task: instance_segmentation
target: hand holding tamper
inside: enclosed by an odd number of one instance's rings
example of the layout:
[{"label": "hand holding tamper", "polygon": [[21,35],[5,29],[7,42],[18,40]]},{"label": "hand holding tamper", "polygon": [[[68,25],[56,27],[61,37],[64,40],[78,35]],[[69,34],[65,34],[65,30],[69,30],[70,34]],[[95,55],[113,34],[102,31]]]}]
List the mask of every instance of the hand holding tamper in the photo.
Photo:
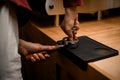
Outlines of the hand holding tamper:
[{"label": "hand holding tamper", "polygon": [[69,37],[67,37],[63,38],[62,42],[60,43],[58,43],[57,47],[59,48],[60,47],[64,47],[64,46],[72,49],[75,48],[79,47],[78,46],[78,44],[77,44],[79,41],[77,37],[76,38],[77,29],[75,25],[76,25],[76,18],[74,21],[74,24],[72,28],[71,29],[73,37],[73,40],[70,40]]}]

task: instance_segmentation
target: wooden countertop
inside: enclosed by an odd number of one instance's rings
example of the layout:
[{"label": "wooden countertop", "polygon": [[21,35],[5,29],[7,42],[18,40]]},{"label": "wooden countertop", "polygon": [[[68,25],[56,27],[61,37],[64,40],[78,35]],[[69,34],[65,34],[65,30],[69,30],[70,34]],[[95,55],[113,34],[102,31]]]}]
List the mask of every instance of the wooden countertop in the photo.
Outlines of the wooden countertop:
[{"label": "wooden countertop", "polygon": [[[81,22],[80,25],[80,29],[77,35],[77,36],[81,36],[85,35],[90,37],[91,38],[100,42],[117,50],[120,52],[120,17],[113,17],[115,18],[104,19],[106,20],[97,21]],[[120,80],[120,55],[118,55],[116,56],[104,59],[94,62],[89,63],[89,65],[107,77],[112,80]],[[36,23],[30,23],[34,26],[39,30],[41,31],[55,41],[61,40],[62,38],[66,36],[63,32],[60,27],[51,26],[47,27],[41,27],[35,24]]]}]

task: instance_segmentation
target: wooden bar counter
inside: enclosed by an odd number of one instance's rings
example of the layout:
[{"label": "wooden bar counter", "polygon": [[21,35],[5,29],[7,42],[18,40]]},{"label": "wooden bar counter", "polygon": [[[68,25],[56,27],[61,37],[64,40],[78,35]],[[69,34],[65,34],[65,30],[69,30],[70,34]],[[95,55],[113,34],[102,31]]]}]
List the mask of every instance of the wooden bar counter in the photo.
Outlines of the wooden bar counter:
[{"label": "wooden bar counter", "polygon": [[[82,70],[73,63],[66,57],[59,52],[56,52],[55,56],[54,54],[55,61],[57,65],[56,70],[57,71],[56,74],[57,80],[120,80],[120,55],[119,55],[104,59],[93,62],[88,63],[88,67],[87,71],[84,71]],[[80,30],[78,31],[77,36],[82,36],[84,35],[89,37],[97,41],[113,48],[119,51],[120,53],[120,17],[112,17],[114,18],[109,18],[101,21],[97,21],[81,22],[80,25]],[[44,36],[47,36],[47,40],[49,41],[49,39],[53,41],[53,44],[59,40],[64,39],[62,38],[67,36],[63,33],[63,32],[60,27],[51,26],[47,27],[42,27],[38,25],[33,22],[30,22],[30,25],[39,31],[40,31],[40,33],[44,34]],[[43,37],[44,40],[45,37]]]}]

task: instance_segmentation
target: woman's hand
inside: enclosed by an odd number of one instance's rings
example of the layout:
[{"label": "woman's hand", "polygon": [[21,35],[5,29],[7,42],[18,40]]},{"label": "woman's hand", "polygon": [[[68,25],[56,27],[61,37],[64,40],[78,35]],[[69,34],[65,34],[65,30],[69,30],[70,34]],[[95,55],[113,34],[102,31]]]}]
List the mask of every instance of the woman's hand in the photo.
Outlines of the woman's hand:
[{"label": "woman's hand", "polygon": [[76,7],[68,7],[70,8],[66,8],[65,11],[65,16],[63,21],[61,25],[62,30],[64,31],[66,35],[68,35],[69,40],[74,40],[73,34],[72,31],[72,27],[74,26],[76,28],[75,35],[79,29],[79,26],[78,15],[76,11]]},{"label": "woman's hand", "polygon": [[42,45],[38,43],[34,43],[25,41],[21,39],[19,41],[19,53],[23,56],[24,56],[26,60],[31,60],[32,62],[41,61],[39,60],[44,60],[49,57],[51,56],[47,53],[47,51],[54,50],[57,48],[54,46],[46,45]]}]

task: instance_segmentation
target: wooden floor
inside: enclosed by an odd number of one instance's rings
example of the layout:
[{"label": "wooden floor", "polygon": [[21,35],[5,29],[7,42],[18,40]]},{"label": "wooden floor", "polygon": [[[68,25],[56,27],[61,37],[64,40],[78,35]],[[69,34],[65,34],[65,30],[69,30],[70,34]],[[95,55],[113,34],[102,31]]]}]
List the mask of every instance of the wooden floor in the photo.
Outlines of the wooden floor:
[{"label": "wooden floor", "polygon": [[[110,17],[102,20],[100,21],[95,20],[89,21],[84,22],[86,21],[84,21],[80,22],[80,29],[77,35],[77,36],[81,36],[85,35],[90,37],[98,41],[115,49],[119,51],[120,53],[120,16],[113,16],[115,17]],[[105,59],[90,63],[88,64],[90,65],[103,74],[113,80],[120,80],[120,55],[117,56]],[[60,40],[64,37],[66,36],[60,28],[60,27],[53,26],[45,27],[38,25],[34,23],[31,23],[32,25],[36,27],[41,31],[51,38],[56,41]]]}]

